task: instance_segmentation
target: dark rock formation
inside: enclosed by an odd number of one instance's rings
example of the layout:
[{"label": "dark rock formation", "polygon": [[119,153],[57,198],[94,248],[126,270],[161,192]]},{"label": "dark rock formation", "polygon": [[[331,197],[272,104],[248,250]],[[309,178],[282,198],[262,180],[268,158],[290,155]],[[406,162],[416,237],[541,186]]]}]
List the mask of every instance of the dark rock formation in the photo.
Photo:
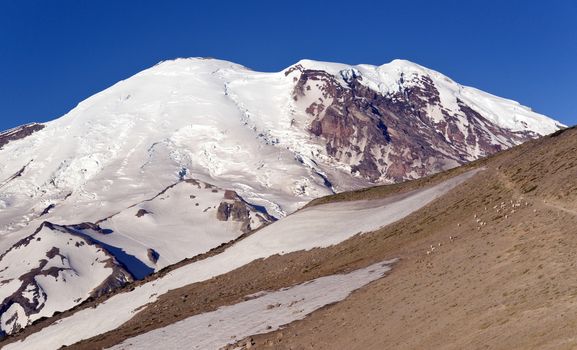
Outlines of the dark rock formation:
[{"label": "dark rock formation", "polygon": [[41,216],[47,215],[51,210],[55,208],[55,204],[50,204],[50,205],[46,207],[40,215]]},{"label": "dark rock formation", "polygon": [[156,264],[160,256],[158,252],[151,248],[150,247],[147,251],[147,255],[149,260],[153,263]]},{"label": "dark rock formation", "polygon": [[140,217],[139,218],[145,215],[150,214],[150,212],[144,209],[139,209],[136,214],[136,217]]},{"label": "dark rock formation", "polygon": [[217,211],[216,215],[218,220],[223,221],[228,221],[229,218],[232,205],[226,202],[221,202],[217,210]]},{"label": "dark rock formation", "polygon": [[0,132],[0,150],[6,145],[10,142],[22,139],[36,132],[45,128],[45,125],[36,123],[30,123],[32,124],[27,124],[4,132]]},{"label": "dark rock formation", "polygon": [[[493,124],[462,102],[458,101],[460,110],[457,114],[446,109],[441,103],[440,94],[431,78],[425,75],[401,77],[398,90],[384,95],[362,84],[363,77],[353,69],[341,72],[341,78],[321,70],[306,69],[297,64],[285,72],[286,76],[298,70],[294,77],[293,100],[298,101],[309,101],[303,108],[310,117],[309,132],[324,141],[327,156],[339,162],[350,165],[351,172],[373,182],[390,181],[399,182],[407,179],[420,177],[473,160],[478,157],[492,154],[504,148],[504,144],[494,144],[495,136],[516,144],[537,136],[534,134],[508,131]],[[436,121],[430,114],[433,109],[443,116]],[[308,94],[318,95],[322,96],[311,102]]]}]

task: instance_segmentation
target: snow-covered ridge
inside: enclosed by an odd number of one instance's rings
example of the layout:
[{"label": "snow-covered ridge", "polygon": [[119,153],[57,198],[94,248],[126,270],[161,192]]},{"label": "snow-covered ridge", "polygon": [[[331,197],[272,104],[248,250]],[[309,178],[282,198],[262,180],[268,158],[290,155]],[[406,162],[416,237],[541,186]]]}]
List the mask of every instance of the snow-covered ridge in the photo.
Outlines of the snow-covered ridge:
[{"label": "snow-covered ridge", "polygon": [[39,123],[30,123],[21,126],[4,131],[0,132],[0,150],[2,147],[10,142],[13,142],[26,137],[37,131],[44,129],[44,125]]},{"label": "snow-covered ridge", "polygon": [[533,112],[531,108],[524,106],[513,100],[499,97],[472,87],[464,86],[439,72],[433,70],[407,60],[395,59],[389,63],[378,66],[365,64],[355,65],[348,65],[308,60],[302,60],[297,63],[307,69],[322,70],[336,76],[348,75],[352,71],[363,78],[362,83],[374,90],[384,95],[398,92],[407,87],[418,85],[422,76],[431,77],[441,96],[441,104],[446,108],[453,111],[459,111],[457,97],[492,122],[501,127],[513,131],[522,131],[529,130],[541,135],[546,135],[566,126],[561,123],[541,114]]},{"label": "snow-covered ridge", "polygon": [[[170,186],[154,197],[136,204],[96,222],[65,226],[55,225],[46,221],[31,235],[21,240],[0,257],[0,313],[0,330],[10,334],[28,325],[39,318],[52,316],[55,312],[67,310],[87,299],[121,287],[135,279],[143,279],[154,272],[188,258],[208,252],[272,221],[270,217],[243,201],[235,192],[224,190],[203,182],[189,179]],[[55,207],[49,205],[38,219],[48,216]]]}]

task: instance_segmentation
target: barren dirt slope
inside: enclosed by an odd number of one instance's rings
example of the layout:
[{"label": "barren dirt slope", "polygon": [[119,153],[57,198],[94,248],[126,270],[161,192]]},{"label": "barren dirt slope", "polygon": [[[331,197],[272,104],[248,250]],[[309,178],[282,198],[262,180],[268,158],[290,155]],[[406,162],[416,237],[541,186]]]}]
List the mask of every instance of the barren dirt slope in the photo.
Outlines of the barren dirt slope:
[{"label": "barren dirt slope", "polygon": [[[402,260],[387,277],[356,293],[343,302],[315,313],[310,317],[271,334],[253,337],[256,348],[299,349],[525,349],[573,349],[577,347],[575,328],[577,324],[577,277],[575,273],[577,238],[577,130],[568,130],[563,133],[521,146],[485,162],[489,170],[427,208],[398,224],[345,243],[341,254],[351,255],[367,262],[382,254],[399,255]],[[427,256],[432,244],[436,249]]]}]

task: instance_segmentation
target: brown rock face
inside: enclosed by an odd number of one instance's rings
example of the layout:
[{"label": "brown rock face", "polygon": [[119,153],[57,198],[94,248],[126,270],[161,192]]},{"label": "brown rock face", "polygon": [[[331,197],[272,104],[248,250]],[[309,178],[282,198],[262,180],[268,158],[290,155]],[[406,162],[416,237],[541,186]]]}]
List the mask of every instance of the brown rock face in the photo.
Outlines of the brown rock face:
[{"label": "brown rock face", "polygon": [[[310,118],[309,132],[325,142],[326,154],[337,162],[349,165],[352,173],[374,182],[390,181],[396,182],[428,175],[497,152],[510,145],[520,143],[534,137],[534,134],[507,131],[493,124],[459,100],[459,112],[452,112],[442,106],[439,92],[431,78],[425,75],[399,78],[399,90],[383,95],[362,84],[363,77],[353,69],[346,72],[341,72],[341,79],[324,71],[307,69],[297,64],[284,74],[294,74],[295,84],[292,98],[297,102],[308,101],[302,108]],[[495,137],[508,140],[509,144],[495,144]],[[431,116],[432,111],[443,118],[435,118]],[[411,84],[406,83],[403,79],[411,79]]]},{"label": "brown rock face", "polygon": [[230,216],[231,207],[232,205],[226,202],[221,202],[217,210],[217,219],[221,221],[228,221],[228,220]]},{"label": "brown rock face", "polygon": [[224,199],[231,200],[235,200],[239,198],[238,194],[234,191],[230,190],[225,190],[224,195]]},{"label": "brown rock face", "polygon": [[239,200],[236,200],[231,203],[227,202],[221,202],[217,210],[217,219],[221,221],[227,221],[230,220],[239,222],[250,221],[250,212],[247,206],[247,204]]},{"label": "brown rock face", "polygon": [[225,190],[224,193],[223,200],[219,205],[216,212],[217,219],[221,221],[227,221],[231,220],[237,222],[241,222],[241,232],[245,233],[252,231],[251,222],[251,211],[255,212],[255,218],[259,220],[263,223],[274,221],[274,218],[265,213],[257,213],[258,209],[244,201],[235,191],[229,190]]},{"label": "brown rock face", "polygon": [[0,132],[0,151],[7,143],[21,139],[22,139],[32,134],[37,131],[44,129],[45,126],[43,124],[39,124],[33,123],[34,124],[29,124],[18,127],[14,129],[3,132]]},{"label": "brown rock face", "polygon": [[250,220],[250,214],[246,204],[240,201],[235,201],[232,205],[230,209],[230,211],[231,217],[233,221],[241,221]]}]

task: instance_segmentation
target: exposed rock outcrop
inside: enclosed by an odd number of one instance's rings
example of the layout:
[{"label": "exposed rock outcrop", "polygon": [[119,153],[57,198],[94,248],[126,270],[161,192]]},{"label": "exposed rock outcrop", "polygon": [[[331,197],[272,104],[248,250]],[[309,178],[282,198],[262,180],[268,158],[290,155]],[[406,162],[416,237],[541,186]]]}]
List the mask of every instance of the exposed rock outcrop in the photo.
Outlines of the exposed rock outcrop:
[{"label": "exposed rock outcrop", "polygon": [[139,209],[135,215],[137,216],[135,217],[139,217],[139,218],[144,216],[145,215],[150,214],[150,212],[144,209]]},{"label": "exposed rock outcrop", "polygon": [[216,212],[217,219],[221,221],[229,221],[229,220],[242,223],[241,229],[243,233],[247,233],[252,230],[251,223],[252,218],[250,213],[259,213],[255,215],[260,224],[273,222],[275,219],[266,213],[261,211],[243,200],[235,191],[229,190],[225,190],[224,193],[223,200],[219,205]]},{"label": "exposed rock outcrop", "polygon": [[440,91],[431,77],[424,74],[411,74],[406,76],[401,73],[397,82],[398,90],[377,91],[366,83],[360,72],[353,68],[341,71],[339,77],[323,70],[308,69],[298,64],[285,71],[286,76],[292,74],[295,82],[293,98],[310,118],[309,132],[324,141],[326,155],[339,163],[348,165],[352,173],[376,183],[384,181],[396,182],[428,175],[499,151],[537,136],[531,132],[514,132],[495,125],[457,97],[458,111],[443,105]]},{"label": "exposed rock outcrop", "polygon": [[0,133],[0,150],[6,145],[10,142],[22,139],[32,134],[37,131],[44,129],[45,125],[37,123],[31,123]]},{"label": "exposed rock outcrop", "polygon": [[151,248],[150,247],[147,251],[147,255],[149,260],[153,263],[156,264],[160,256],[158,252]]}]

